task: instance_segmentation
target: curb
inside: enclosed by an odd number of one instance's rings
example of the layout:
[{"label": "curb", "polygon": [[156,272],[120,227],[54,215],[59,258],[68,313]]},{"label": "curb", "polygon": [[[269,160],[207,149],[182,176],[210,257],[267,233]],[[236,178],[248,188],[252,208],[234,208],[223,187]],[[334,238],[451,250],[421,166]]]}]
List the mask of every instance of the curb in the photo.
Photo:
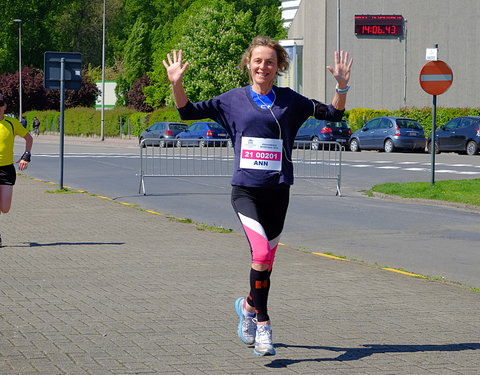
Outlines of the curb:
[{"label": "curb", "polygon": [[443,206],[456,209],[478,213],[480,213],[480,206],[471,205],[457,202],[453,202],[438,200],[418,198],[407,198],[375,192],[373,192],[373,197],[385,200],[400,202],[411,204],[425,204],[439,206]]}]

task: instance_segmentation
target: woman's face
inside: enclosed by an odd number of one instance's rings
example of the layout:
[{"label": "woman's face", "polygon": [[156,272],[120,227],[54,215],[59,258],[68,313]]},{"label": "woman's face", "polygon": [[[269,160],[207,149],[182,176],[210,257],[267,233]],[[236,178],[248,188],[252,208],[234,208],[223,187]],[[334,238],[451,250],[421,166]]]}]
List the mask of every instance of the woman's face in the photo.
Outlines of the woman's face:
[{"label": "woman's face", "polygon": [[275,50],[269,47],[264,46],[260,46],[253,49],[248,66],[254,86],[256,85],[260,87],[271,87],[276,79],[278,68],[277,55]]}]

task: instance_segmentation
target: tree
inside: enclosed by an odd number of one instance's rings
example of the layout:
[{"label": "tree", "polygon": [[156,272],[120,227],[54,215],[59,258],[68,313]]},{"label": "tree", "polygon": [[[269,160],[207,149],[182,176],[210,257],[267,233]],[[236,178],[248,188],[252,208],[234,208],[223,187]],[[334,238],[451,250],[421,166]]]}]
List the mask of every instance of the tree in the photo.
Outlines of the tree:
[{"label": "tree", "polygon": [[[151,0],[147,1],[143,0],[124,0],[124,4],[121,13],[118,17],[116,31],[114,35],[109,35],[109,43],[111,44],[115,54],[123,56],[127,53],[128,48],[125,41],[130,38],[138,20],[141,19],[148,31],[149,39],[149,43],[154,40],[158,43],[164,43],[171,37],[170,28],[174,19],[186,9],[194,0]],[[152,53],[149,54],[149,61],[151,62]]]},{"label": "tree", "polygon": [[135,80],[145,75],[150,68],[150,42],[147,24],[143,22],[142,18],[138,18],[131,31],[129,38],[125,44],[123,60],[124,74],[118,77],[116,89],[115,91],[117,96],[117,105],[124,106],[128,105],[128,94]]},{"label": "tree", "polygon": [[[103,40],[102,36],[103,20],[103,0],[56,0],[62,2],[61,6],[58,7],[53,26],[57,32],[55,34],[55,40],[59,50],[67,52],[81,52],[83,64],[91,64],[96,66],[100,66],[102,62],[102,54]],[[115,51],[115,46],[119,44],[123,45],[125,40],[118,42],[117,35],[122,28],[122,22],[123,16],[122,12],[123,4],[123,0],[107,0],[106,5],[106,59],[109,64],[113,64]]]},{"label": "tree", "polygon": [[30,0],[14,1],[0,0],[0,23],[3,25],[0,29],[0,73],[12,73],[18,70],[18,31],[19,25],[13,22],[14,19],[21,19],[22,37],[22,65],[33,66],[39,68],[43,66],[43,55],[45,51],[57,50],[54,40],[54,34],[59,34],[63,31],[51,27],[54,13],[60,2],[66,2],[66,0]]},{"label": "tree", "polygon": [[[0,73],[17,71],[18,64],[18,26],[12,19],[21,19],[22,35],[22,55],[23,65],[39,68],[43,68],[43,56],[45,51],[81,52],[84,64],[92,63],[97,66],[101,65],[102,48],[103,0],[4,0],[0,0],[0,21],[2,25],[0,29]],[[108,0],[106,4],[107,62],[113,64],[117,46],[124,46],[126,38],[121,31],[124,26],[123,0]]]},{"label": "tree", "polygon": [[178,36],[174,45],[161,44],[155,52],[153,71],[149,75],[152,80],[152,85],[144,89],[148,103],[157,106],[171,103],[171,93],[162,61],[172,48],[184,50],[184,56],[191,64],[187,71],[185,79],[185,87],[191,100],[203,100],[217,95],[232,88],[246,84],[248,80],[237,67],[243,53],[254,35],[251,12],[238,12],[233,5],[223,0],[212,0],[208,1],[198,0],[191,5],[184,13],[176,18],[171,29]]},{"label": "tree", "polygon": [[173,17],[166,18],[166,22],[159,25],[152,33],[152,69],[148,74],[152,84],[144,89],[146,97],[146,102],[155,107],[159,107],[167,104],[172,104],[170,84],[168,81],[162,61],[166,58],[166,54],[172,51],[179,42],[187,27],[189,17],[199,13],[203,8],[215,2],[215,0],[207,0],[203,1],[196,1],[191,3],[187,10],[173,18]]},{"label": "tree", "polygon": [[115,105],[119,107],[126,107],[128,104],[128,91],[130,90],[130,86],[124,76],[122,75],[117,78],[116,82],[115,93],[116,97],[116,101]]},{"label": "tree", "polygon": [[287,30],[283,26],[283,22],[281,16],[281,9],[277,6],[263,7],[256,19],[255,28],[257,35],[268,36],[275,39],[283,39],[287,37]]},{"label": "tree", "polygon": [[234,6],[223,0],[216,0],[211,6],[204,8],[198,13],[190,16],[184,33],[177,47],[185,51],[184,56],[191,64],[186,74],[185,81],[185,87],[191,100],[196,101],[208,99],[232,88],[247,84],[248,79],[237,67],[243,53],[253,36],[253,28],[250,10],[244,13],[236,11]]},{"label": "tree", "polygon": [[[182,35],[190,28],[191,18],[201,13],[203,8],[210,8],[219,0],[106,0],[106,72],[119,73],[107,80],[116,80],[123,75],[126,79],[124,99],[133,82],[147,72],[151,79],[151,85],[145,89],[149,103],[155,106],[163,105],[170,96],[170,90],[162,62],[167,52],[179,45]],[[101,66],[102,46],[103,0],[0,0],[0,21],[3,25],[0,29],[0,73],[15,73],[18,69],[18,24],[14,23],[13,19],[22,19],[22,65],[43,70],[44,51],[78,52],[82,54],[82,65],[96,67]],[[267,35],[273,37],[280,37],[275,32],[279,17],[279,0],[223,0],[224,4],[230,4],[240,18],[251,12],[248,32]],[[215,19],[221,26],[225,23],[228,30],[232,10],[227,19]],[[242,35],[247,31],[243,30],[239,33]]]},{"label": "tree", "polygon": [[95,83],[86,75],[82,75],[82,84],[80,90],[66,90],[65,103],[66,108],[85,107],[93,107],[100,92]]},{"label": "tree", "polygon": [[[45,90],[43,87],[43,75],[41,71],[34,68],[24,67],[22,70],[22,111],[37,110],[45,109],[47,105],[47,100]],[[8,111],[17,114],[19,110],[19,90],[18,92],[19,79],[18,72],[14,73],[8,73],[0,76],[0,84],[1,90],[7,100]]]},{"label": "tree", "polygon": [[128,84],[132,85],[135,80],[143,76],[150,68],[150,49],[149,34],[147,25],[140,17],[136,22],[128,39],[125,44],[124,57],[123,61],[125,66],[125,78]]},{"label": "tree", "polygon": [[145,75],[133,82],[132,89],[128,93],[128,106],[133,108],[138,111],[143,112],[153,112],[153,107],[146,103],[145,102],[145,95],[143,91],[144,87],[149,86],[150,82],[149,76]]},{"label": "tree", "polygon": [[[25,112],[32,110],[44,110],[51,109],[58,110],[60,102],[59,90],[55,90],[45,89],[43,85],[43,72],[35,68],[24,67],[22,70],[22,110]],[[96,86],[87,75],[82,75],[82,85],[80,90],[66,90],[65,95],[65,107],[70,108],[79,106],[86,107],[91,107],[94,105],[99,92]],[[5,95],[9,113],[10,112],[18,114],[19,105],[18,82],[18,73],[8,73],[0,76],[0,82],[1,92]]]},{"label": "tree", "polygon": [[[86,107],[93,107],[100,92],[94,82],[86,75],[82,74],[82,84],[80,90],[65,90],[65,108]],[[45,93],[47,104],[43,110],[47,109],[58,110],[60,106],[60,90],[56,90],[46,89]]]},{"label": "tree", "polygon": [[246,12],[250,10],[252,13],[252,17],[254,25],[255,34],[266,36],[276,39],[281,39],[287,37],[287,32],[284,28],[281,16],[281,8],[280,10],[281,2],[278,0],[226,0],[234,5],[238,11]]}]

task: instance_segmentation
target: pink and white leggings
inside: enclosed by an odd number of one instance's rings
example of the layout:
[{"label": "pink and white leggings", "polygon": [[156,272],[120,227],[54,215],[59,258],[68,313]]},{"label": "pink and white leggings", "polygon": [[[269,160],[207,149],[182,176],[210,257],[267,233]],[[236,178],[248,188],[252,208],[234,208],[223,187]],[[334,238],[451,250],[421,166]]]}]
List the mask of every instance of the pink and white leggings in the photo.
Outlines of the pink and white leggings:
[{"label": "pink and white leggings", "polygon": [[240,220],[250,245],[252,260],[253,263],[268,264],[268,271],[272,269],[276,251],[284,225],[286,215],[289,202],[289,197],[290,185],[281,184],[270,187],[253,187],[233,186],[232,189],[231,199],[232,205]]}]

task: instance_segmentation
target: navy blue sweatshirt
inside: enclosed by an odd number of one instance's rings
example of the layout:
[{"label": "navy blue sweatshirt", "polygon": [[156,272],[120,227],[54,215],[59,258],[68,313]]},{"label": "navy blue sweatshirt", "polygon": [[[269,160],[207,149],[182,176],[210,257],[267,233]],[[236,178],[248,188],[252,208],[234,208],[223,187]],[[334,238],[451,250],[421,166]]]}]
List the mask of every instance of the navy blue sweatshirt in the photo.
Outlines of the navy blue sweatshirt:
[{"label": "navy blue sweatshirt", "polygon": [[[327,105],[305,97],[288,88],[273,87],[275,94],[275,99],[271,109],[263,109],[255,104],[249,91],[249,86],[233,89],[207,101],[193,103],[189,102],[183,107],[178,109],[180,116],[183,120],[197,120],[209,118],[221,124],[228,133],[233,143],[235,154],[234,169],[231,184],[250,187],[267,187],[282,184],[293,185],[293,166],[291,160],[292,149],[296,133],[305,120],[311,116],[331,121],[340,121],[345,111],[336,109],[331,105]],[[281,151],[281,170],[270,170],[264,166],[258,167],[266,169],[260,169],[240,167],[240,159],[250,152],[245,150],[245,143],[242,150],[242,138],[249,138],[277,140],[282,139],[283,146]],[[254,160],[249,162],[262,163],[271,163],[271,161]],[[258,155],[267,156],[274,153],[265,152],[255,153]],[[266,142],[264,147],[269,147],[267,140]]]}]

